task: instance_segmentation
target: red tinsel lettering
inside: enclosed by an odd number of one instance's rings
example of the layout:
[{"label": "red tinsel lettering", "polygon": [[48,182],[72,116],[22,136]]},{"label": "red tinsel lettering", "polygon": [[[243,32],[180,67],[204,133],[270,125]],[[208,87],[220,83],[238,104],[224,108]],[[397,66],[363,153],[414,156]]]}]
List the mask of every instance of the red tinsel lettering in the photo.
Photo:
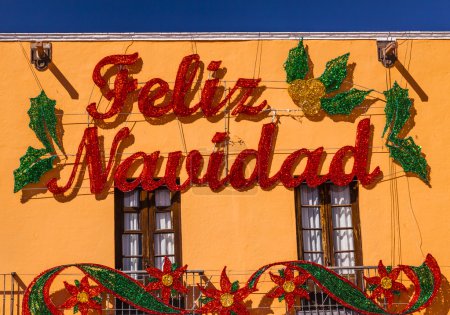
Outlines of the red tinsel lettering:
[{"label": "red tinsel lettering", "polygon": [[[237,157],[228,173],[221,180],[225,158],[225,154],[221,145],[227,138],[227,133],[216,133],[212,140],[216,145],[216,151],[210,154],[206,173],[203,177],[199,178],[203,163],[203,156],[195,149],[188,154],[185,167],[188,177],[180,186],[177,182],[178,173],[181,168],[183,156],[181,151],[170,152],[166,166],[165,174],[162,179],[156,180],[159,150],[149,155],[142,152],[138,152],[125,159],[119,166],[114,176],[116,185],[120,190],[127,191],[135,189],[140,183],[143,189],[151,191],[164,184],[172,191],[182,191],[194,184],[208,184],[211,190],[217,191],[223,188],[228,181],[234,189],[244,190],[257,183],[264,189],[268,189],[280,181],[286,188],[293,188],[305,181],[309,187],[315,187],[330,179],[335,185],[346,185],[356,176],[364,186],[371,184],[382,174],[378,166],[372,173],[367,173],[369,153],[370,125],[370,119],[364,119],[358,125],[358,130],[354,147],[346,146],[337,151],[330,165],[328,174],[320,175],[320,169],[325,150],[321,147],[313,151],[302,149],[296,151],[289,155],[283,163],[279,171],[274,176],[270,177],[270,157],[274,147],[276,125],[272,123],[263,126],[259,143],[258,150],[248,149],[243,150]],[[80,144],[72,172],[66,186],[58,187],[56,177],[48,183],[49,190],[55,194],[63,193],[69,189],[73,182],[85,146],[92,193],[100,193],[104,188],[113,164],[118,144],[129,135],[129,128],[122,128],[114,138],[107,167],[103,170],[96,127],[87,128]],[[144,165],[140,175],[133,181],[127,182],[127,173],[133,162],[142,157]],[[350,152],[354,157],[353,171],[349,174],[345,173],[343,159]],[[256,164],[250,176],[245,178],[246,161],[251,158],[256,158]],[[293,173],[300,160],[307,157],[307,163],[303,172],[295,177]]]},{"label": "red tinsel lettering", "polygon": [[258,178],[258,167],[256,166],[248,179],[245,178],[245,169],[246,163],[251,156],[257,159],[258,155],[258,151],[250,149],[246,149],[239,153],[231,168],[229,176],[230,183],[232,187],[238,190],[243,190],[255,184]]},{"label": "red tinsel lettering", "polygon": [[[144,116],[149,117],[159,117],[165,114],[172,109],[172,104],[170,103],[164,106],[155,106],[154,103],[157,99],[164,97],[169,90],[169,86],[167,82],[163,80],[158,78],[154,78],[147,82],[142,89],[139,94],[138,101],[138,106],[140,111]],[[149,95],[151,89],[155,84],[159,84],[159,88],[151,94]]]},{"label": "red tinsel lettering", "polygon": [[[206,80],[202,90],[199,103],[190,108],[186,101],[186,95],[190,92],[200,66],[200,58],[198,54],[193,54],[183,58],[178,68],[171,100],[166,106],[155,106],[155,101],[165,96],[170,89],[166,81],[159,78],[153,78],[146,83],[139,94],[138,101],[139,110],[147,117],[159,117],[173,110],[176,116],[181,117],[192,115],[200,108],[204,115],[208,117],[214,116],[225,106],[229,104],[233,95],[240,91],[232,115],[244,114],[251,115],[259,114],[268,104],[265,100],[257,106],[246,105],[247,100],[251,97],[262,79],[250,79],[240,78],[226,96],[216,104],[213,104],[220,81],[216,78]],[[105,90],[105,96],[107,100],[114,100],[109,110],[105,113],[99,113],[95,102],[87,106],[88,113],[95,119],[108,119],[119,113],[123,108],[126,99],[129,94],[137,89],[137,80],[129,77],[129,70],[124,66],[134,64],[138,59],[138,52],[130,55],[114,55],[103,58],[95,67],[93,73],[93,81],[100,88]],[[101,74],[101,69],[107,65],[118,65],[119,69],[114,81],[114,90],[109,89],[106,80]],[[218,71],[222,61],[211,61],[207,68],[211,71]],[[159,85],[156,91],[150,92],[155,85]]]},{"label": "red tinsel lettering", "polygon": [[83,148],[86,148],[86,159],[89,172],[90,186],[91,193],[96,194],[102,192],[106,184],[108,176],[114,163],[117,148],[122,140],[129,136],[130,132],[129,128],[125,127],[120,130],[116,135],[113,141],[110,151],[110,157],[105,170],[103,168],[100,151],[97,127],[90,127],[85,130],[83,137],[79,146],[73,168],[67,184],[64,186],[58,186],[57,182],[57,178],[53,178],[48,182],[47,187],[53,194],[60,194],[64,193],[72,186],[79,164],[80,164]]},{"label": "red tinsel lettering", "polygon": [[197,111],[200,106],[200,103],[190,108],[185,105],[185,97],[191,88],[199,67],[200,62],[200,58],[198,54],[195,54],[184,57],[179,67],[175,82],[173,95],[172,102],[172,106],[175,114],[180,117],[187,116],[192,114]]},{"label": "red tinsel lettering", "polygon": [[[105,113],[99,113],[96,106],[96,103],[92,103],[87,106],[88,113],[95,119],[107,119],[112,117],[121,111],[123,107],[126,98],[129,93],[137,89],[137,80],[128,78],[128,69],[124,67],[118,71],[114,83],[114,89],[112,90],[108,89],[105,95],[106,99],[110,100],[114,98],[111,108]],[[103,58],[96,66],[93,72],[93,80],[96,85],[101,88],[107,87],[107,82],[101,75],[100,71],[104,66],[109,64],[121,66],[130,65],[134,64],[138,58],[138,52],[130,55],[114,55]]]},{"label": "red tinsel lettering", "polygon": [[280,177],[280,172],[276,173],[273,177],[269,177],[270,171],[270,164],[271,156],[273,149],[273,143],[275,136],[276,128],[276,124],[272,123],[263,125],[261,137],[258,147],[257,167],[258,171],[258,177],[259,185],[264,189],[268,189],[273,186],[277,183]]}]

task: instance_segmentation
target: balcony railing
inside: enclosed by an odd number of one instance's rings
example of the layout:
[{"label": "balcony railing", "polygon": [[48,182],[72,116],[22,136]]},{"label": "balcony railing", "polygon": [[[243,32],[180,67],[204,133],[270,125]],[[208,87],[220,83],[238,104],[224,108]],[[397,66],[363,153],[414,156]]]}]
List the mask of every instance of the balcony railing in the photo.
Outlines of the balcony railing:
[{"label": "balcony railing", "polygon": [[[197,286],[220,288],[220,270],[213,271],[191,270],[184,275],[184,284],[188,290],[188,294],[178,294],[171,297],[171,304],[176,307],[188,310],[193,315],[201,305],[201,293]],[[302,299],[297,299],[294,307],[296,315],[355,315],[359,313],[348,309],[333,300],[312,281],[308,279],[306,286],[309,291],[310,300]],[[0,315],[21,315],[21,305],[26,286],[34,277],[30,275],[19,275],[12,273],[10,274],[0,274],[0,286],[1,290],[0,305]],[[252,314],[279,314],[288,313],[284,302],[279,303],[277,299],[269,299],[265,297],[266,293],[275,286],[267,272],[260,278],[258,291],[249,296],[250,302],[245,304]],[[363,290],[367,287],[363,276],[372,277],[377,275],[377,266],[362,266],[360,267],[332,267],[333,270]],[[146,314],[141,311],[137,310],[109,294],[104,294],[103,299],[103,314],[114,315]],[[52,286],[51,297],[55,304],[60,305],[68,297],[63,286]],[[242,286],[253,272],[239,272],[231,270],[227,272],[231,281],[239,280]],[[148,274],[144,271],[131,271],[127,274],[144,284],[148,283]],[[80,274],[63,274],[59,275],[71,284],[75,279],[80,279]],[[394,307],[403,308],[407,302],[406,301],[394,303]],[[402,282],[407,285],[408,278]],[[272,272],[276,272],[276,268]],[[292,310],[289,314],[293,314]]]},{"label": "balcony railing", "polygon": [[[180,294],[172,295],[170,302],[174,307],[185,309],[193,313],[199,307],[201,294],[196,284],[205,285],[208,280],[205,276],[203,270],[187,270],[184,276],[184,284],[188,290],[188,294]],[[145,314],[144,312],[137,310],[131,306],[123,302],[111,295],[107,294],[106,299],[105,307],[102,314],[109,315],[138,315]],[[148,273],[145,271],[126,271],[125,273],[142,283],[146,284],[148,280]]]}]

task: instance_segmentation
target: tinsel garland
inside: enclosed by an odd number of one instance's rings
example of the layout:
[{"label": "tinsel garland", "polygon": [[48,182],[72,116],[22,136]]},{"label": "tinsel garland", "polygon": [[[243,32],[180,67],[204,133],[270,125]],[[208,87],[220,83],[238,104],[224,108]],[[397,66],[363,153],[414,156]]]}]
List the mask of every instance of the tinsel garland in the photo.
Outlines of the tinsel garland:
[{"label": "tinsel garland", "polygon": [[[414,286],[414,292],[405,308],[401,310],[392,311],[377,303],[375,294],[369,295],[347,279],[337,274],[333,271],[321,265],[306,261],[295,261],[279,262],[263,266],[251,275],[245,285],[241,287],[237,281],[231,283],[226,273],[226,266],[223,270],[220,279],[220,289],[198,287],[205,297],[201,299],[203,306],[196,311],[200,313],[217,312],[224,314],[246,315],[248,311],[244,305],[244,300],[250,294],[258,290],[258,283],[262,275],[273,266],[285,266],[280,272],[280,276],[271,275],[272,280],[276,286],[274,291],[265,295],[270,298],[277,298],[287,301],[289,308],[293,306],[294,296],[307,298],[307,287],[303,287],[307,280],[312,281],[326,294],[340,304],[361,314],[373,315],[377,314],[398,315],[411,314],[427,307],[435,297],[440,286],[441,276],[439,266],[433,257],[429,253],[424,263],[417,267],[401,265],[395,268],[385,267],[380,260],[378,271],[379,277],[366,278],[368,286],[382,287],[384,294],[390,294],[392,290],[400,288],[396,281],[399,272],[403,272]],[[78,301],[82,303],[94,297],[101,291],[105,291],[126,303],[147,314],[183,314],[188,311],[170,306],[167,293],[163,301],[150,292],[157,288],[168,287],[172,286],[185,270],[186,266],[182,268],[177,268],[166,262],[163,271],[152,270],[148,271],[152,277],[156,277],[147,287],[120,271],[96,264],[75,264],[55,267],[44,272],[34,279],[27,288],[22,303],[22,310],[24,315],[41,315],[62,314],[62,310],[51,301],[50,294],[50,286],[59,273],[70,267],[75,267],[81,270],[85,275],[83,287],[91,290],[88,296],[78,296]],[[87,278],[96,283],[99,287],[90,287]],[[180,281],[176,287],[185,292],[183,285]],[[70,302],[66,305],[74,305],[75,301],[72,296]],[[162,284],[151,284],[154,280]],[[79,293],[83,293],[81,289],[77,289]],[[299,273],[296,277],[293,272]],[[69,286],[76,294],[75,289]]]},{"label": "tinsel garland", "polygon": [[307,116],[313,116],[318,114],[321,109],[330,115],[349,115],[353,109],[362,103],[371,90],[365,91],[352,88],[351,90],[342,92],[330,97],[326,97],[326,95],[339,89],[347,75],[347,65],[349,53],[340,56],[327,62],[324,72],[319,78],[304,80],[309,70],[307,52],[303,45],[303,40],[300,40],[298,46],[290,50],[288,57],[284,65],[287,77],[286,81],[290,84],[288,92],[294,103],[298,105]]},{"label": "tinsel garland", "polygon": [[386,144],[389,150],[391,157],[401,165],[405,172],[411,172],[419,176],[424,182],[429,183],[429,168],[426,160],[421,153],[421,147],[416,144],[411,136],[405,139],[399,137],[399,134],[406,124],[410,117],[410,111],[412,103],[408,95],[408,90],[402,88],[395,82],[392,88],[384,92],[387,101],[385,106],[386,122],[383,135],[389,130]]}]

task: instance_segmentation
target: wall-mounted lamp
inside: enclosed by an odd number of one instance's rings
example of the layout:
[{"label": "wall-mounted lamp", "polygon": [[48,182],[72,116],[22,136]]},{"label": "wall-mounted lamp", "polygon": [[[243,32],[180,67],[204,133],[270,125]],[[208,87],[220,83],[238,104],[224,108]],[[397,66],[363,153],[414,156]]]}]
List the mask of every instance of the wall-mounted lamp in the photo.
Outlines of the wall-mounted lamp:
[{"label": "wall-mounted lamp", "polygon": [[52,45],[51,43],[39,42],[34,42],[36,43],[31,43],[31,47],[30,45],[31,51],[31,63],[34,64],[35,68],[40,71],[43,71],[47,69],[50,62],[51,62],[52,58]]},{"label": "wall-mounted lamp", "polygon": [[388,68],[392,67],[397,60],[397,42],[395,41],[377,41],[377,45],[378,59],[383,65],[384,67]]}]

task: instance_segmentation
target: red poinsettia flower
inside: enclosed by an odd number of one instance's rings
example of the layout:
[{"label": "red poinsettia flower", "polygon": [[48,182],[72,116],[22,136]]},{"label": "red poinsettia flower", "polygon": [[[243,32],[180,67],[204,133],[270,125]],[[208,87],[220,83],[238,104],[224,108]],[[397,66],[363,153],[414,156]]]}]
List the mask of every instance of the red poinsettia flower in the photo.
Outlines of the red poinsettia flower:
[{"label": "red poinsettia flower", "polygon": [[221,274],[220,283],[220,290],[214,288],[208,289],[198,286],[205,298],[201,299],[204,304],[201,308],[196,311],[203,314],[210,313],[217,313],[220,315],[245,315],[249,313],[243,301],[248,295],[257,289],[251,289],[247,286],[240,288],[238,281],[231,283],[226,273],[226,268],[225,266]]},{"label": "red poinsettia flower", "polygon": [[98,310],[101,312],[102,308],[100,294],[103,290],[100,286],[90,286],[87,275],[82,278],[81,282],[75,281],[76,285],[72,285],[64,281],[64,285],[66,289],[71,295],[61,306],[61,308],[66,309],[74,308],[74,311],[80,311],[82,315],[87,315],[90,310]]},{"label": "red poinsettia flower", "polygon": [[370,278],[364,277],[366,281],[369,286],[369,290],[372,291],[371,295],[371,299],[375,300],[376,298],[384,296],[387,302],[389,307],[393,304],[394,292],[399,291],[407,291],[406,287],[402,284],[396,281],[400,273],[401,269],[399,268],[395,268],[388,272],[386,268],[380,259],[378,267],[378,272],[379,276],[371,277]]},{"label": "red poinsettia flower", "polygon": [[177,268],[175,264],[172,264],[169,258],[165,257],[162,272],[160,269],[152,267],[146,269],[147,273],[151,276],[150,283],[146,287],[147,291],[161,290],[161,298],[165,303],[169,303],[170,298],[172,290],[182,293],[187,293],[187,288],[183,284],[182,278],[187,268],[187,264],[183,267]]},{"label": "red poinsettia flower", "polygon": [[288,309],[292,308],[295,302],[295,297],[298,296],[302,298],[310,299],[308,291],[302,288],[301,285],[303,285],[309,277],[309,275],[305,273],[301,272],[296,276],[294,276],[294,271],[291,266],[289,266],[283,270],[280,270],[280,276],[275,275],[270,272],[270,276],[273,282],[277,284],[273,291],[267,294],[267,297],[272,298],[278,298],[280,301],[284,299],[287,303]]}]

